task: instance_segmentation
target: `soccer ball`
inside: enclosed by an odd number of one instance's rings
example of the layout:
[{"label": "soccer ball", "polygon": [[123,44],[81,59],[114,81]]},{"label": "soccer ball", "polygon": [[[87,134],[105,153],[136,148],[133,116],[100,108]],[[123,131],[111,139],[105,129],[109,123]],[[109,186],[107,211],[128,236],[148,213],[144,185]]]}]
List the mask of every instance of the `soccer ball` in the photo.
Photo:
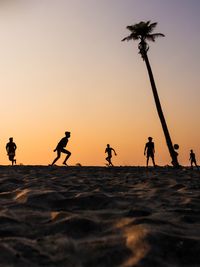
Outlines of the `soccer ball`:
[{"label": "soccer ball", "polygon": [[174,149],[177,150],[179,149],[179,145],[178,144],[174,144]]}]

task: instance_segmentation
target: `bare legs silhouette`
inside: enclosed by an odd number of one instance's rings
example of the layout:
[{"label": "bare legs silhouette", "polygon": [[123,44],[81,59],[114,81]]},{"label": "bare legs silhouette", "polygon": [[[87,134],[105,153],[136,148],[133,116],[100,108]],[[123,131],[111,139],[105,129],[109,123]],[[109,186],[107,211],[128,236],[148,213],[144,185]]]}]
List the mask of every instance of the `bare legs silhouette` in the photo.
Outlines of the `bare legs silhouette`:
[{"label": "bare legs silhouette", "polygon": [[194,152],[192,151],[194,150],[190,150],[190,156],[189,160],[190,160],[191,167],[193,170],[193,163],[197,168],[199,171],[199,168],[196,162],[196,157]]},{"label": "bare legs silhouette", "polygon": [[149,163],[149,158],[151,157],[153,164],[154,167],[156,167],[155,161],[154,159],[155,149],[154,142],[152,142],[153,137],[152,139],[152,137],[148,137],[148,141],[149,140],[145,145],[144,152],[144,156],[145,154],[147,158],[146,163],[147,168]]},{"label": "bare legs silhouette", "polygon": [[9,138],[9,142],[6,144],[6,149],[9,159],[12,163],[12,165],[16,164],[15,153],[17,147],[15,143],[13,142],[13,138],[11,138],[13,137]]},{"label": "bare legs silhouette", "polygon": [[66,162],[71,155],[71,152],[65,149],[60,149],[62,150],[57,150],[57,156],[54,160],[52,164],[53,166],[60,157],[61,156],[61,152],[62,153],[68,154],[67,155],[64,161],[63,162],[64,165],[68,165],[67,164]]},{"label": "bare legs silhouette", "polygon": [[67,165],[67,163],[66,163],[68,159],[71,155],[71,152],[63,148],[66,147],[67,143],[68,143],[68,139],[70,136],[70,132],[65,132],[65,137],[64,137],[60,140],[58,144],[54,150],[54,152],[57,151],[57,156],[53,161],[51,165],[54,165],[59,158],[60,158],[61,154],[62,153],[67,154],[67,155],[63,163],[65,165]]},{"label": "bare legs silhouette", "polygon": [[106,159],[108,162],[108,166],[114,166],[111,161],[112,155],[112,150],[114,152],[115,156],[117,155],[114,149],[111,147],[110,146],[108,143],[107,146],[105,150],[105,153],[109,154],[108,155],[106,158]]}]

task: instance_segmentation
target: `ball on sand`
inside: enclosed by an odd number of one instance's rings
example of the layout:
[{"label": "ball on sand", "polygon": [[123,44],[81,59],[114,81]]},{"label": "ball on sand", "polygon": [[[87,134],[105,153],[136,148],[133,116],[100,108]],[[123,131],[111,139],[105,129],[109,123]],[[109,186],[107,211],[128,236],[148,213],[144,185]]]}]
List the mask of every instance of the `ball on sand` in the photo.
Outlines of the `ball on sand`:
[{"label": "ball on sand", "polygon": [[175,150],[179,149],[179,145],[178,144],[174,144],[174,148]]}]

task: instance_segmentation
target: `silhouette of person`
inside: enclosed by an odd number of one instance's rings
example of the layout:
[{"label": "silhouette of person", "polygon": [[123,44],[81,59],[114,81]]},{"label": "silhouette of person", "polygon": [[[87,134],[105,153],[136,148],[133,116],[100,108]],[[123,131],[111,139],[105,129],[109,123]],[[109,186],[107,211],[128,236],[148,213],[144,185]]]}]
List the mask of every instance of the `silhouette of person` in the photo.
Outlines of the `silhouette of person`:
[{"label": "silhouette of person", "polygon": [[189,159],[191,164],[191,168],[193,168],[193,163],[197,168],[198,169],[199,169],[197,164],[196,161],[196,157],[194,152],[192,151],[194,150],[190,150],[190,158]]},{"label": "silhouette of person", "polygon": [[66,162],[71,155],[71,152],[63,148],[66,147],[66,146],[68,142],[68,138],[70,137],[71,133],[69,132],[65,132],[65,137],[64,137],[60,140],[58,144],[54,150],[54,152],[57,151],[57,156],[54,160],[52,164],[53,165],[54,165],[56,161],[60,158],[61,154],[62,153],[68,154],[67,155],[63,163],[64,165],[68,165],[67,164]]},{"label": "silhouette of person", "polygon": [[144,150],[144,156],[145,154],[147,158],[146,165],[148,168],[149,158],[151,157],[154,167],[156,167],[155,161],[154,158],[155,151],[154,142],[152,142],[153,137],[152,139],[152,137],[148,137],[148,141],[149,140],[146,144]]},{"label": "silhouette of person", "polygon": [[106,159],[108,162],[108,166],[113,166],[112,161],[111,163],[112,154],[112,150],[114,152],[115,156],[117,155],[114,149],[111,147],[110,146],[108,143],[107,146],[105,150],[105,153],[109,154],[108,155],[106,158]]},{"label": "silhouette of person", "polygon": [[[179,149],[179,145],[178,144],[174,144],[173,149],[174,147],[173,153],[176,160],[175,159],[175,163],[173,159],[172,161],[173,162],[171,162],[174,167],[175,165],[175,164],[178,165],[176,164],[178,155],[177,149],[178,150]],[[175,167],[179,167],[178,168],[180,167],[179,163],[178,166]]]},{"label": "silhouette of person", "polygon": [[15,143],[13,142],[13,138],[11,138],[13,137],[9,138],[9,142],[6,144],[6,148],[7,154],[9,158],[9,159],[12,163],[12,165],[16,164],[16,159],[14,159],[15,157],[15,152],[17,147]]}]

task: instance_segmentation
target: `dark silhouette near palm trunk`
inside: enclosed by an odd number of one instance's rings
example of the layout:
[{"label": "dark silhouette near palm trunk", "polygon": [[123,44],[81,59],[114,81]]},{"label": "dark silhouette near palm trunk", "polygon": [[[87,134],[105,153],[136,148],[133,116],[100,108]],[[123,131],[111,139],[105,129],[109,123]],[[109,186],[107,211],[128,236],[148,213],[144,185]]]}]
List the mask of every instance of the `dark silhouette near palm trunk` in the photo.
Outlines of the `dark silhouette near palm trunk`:
[{"label": "dark silhouette near palm trunk", "polygon": [[155,41],[155,38],[160,37],[164,37],[164,34],[160,33],[152,33],[157,24],[158,23],[152,23],[149,21],[145,22],[141,21],[140,23],[134,25],[128,26],[127,25],[127,29],[132,33],[128,36],[121,40],[123,41],[138,40],[140,41],[138,46],[139,50],[139,52],[144,61],[145,61],[149,76],[152,89],[155,102],[157,110],[161,123],[165,137],[169,152],[172,159],[172,164],[175,168],[180,166],[178,162],[178,154],[174,149],[174,148],[168,129],[164,115],[162,109],[157,91],[156,85],[154,79],[153,74],[147,54],[148,50],[149,50],[149,46],[146,41]]},{"label": "dark silhouette near palm trunk", "polygon": [[198,166],[196,162],[196,158],[195,154],[191,148],[190,152],[190,156],[189,161],[190,159],[191,168],[193,168],[193,163],[197,168],[199,170]]},{"label": "dark silhouette near palm trunk", "polygon": [[152,140],[153,139],[152,137],[148,137],[148,141],[145,145],[144,152],[144,156],[145,154],[147,158],[146,165],[148,168],[149,158],[153,159],[152,160],[154,168],[155,167],[156,167],[154,156],[155,152],[155,148],[154,143]]}]

